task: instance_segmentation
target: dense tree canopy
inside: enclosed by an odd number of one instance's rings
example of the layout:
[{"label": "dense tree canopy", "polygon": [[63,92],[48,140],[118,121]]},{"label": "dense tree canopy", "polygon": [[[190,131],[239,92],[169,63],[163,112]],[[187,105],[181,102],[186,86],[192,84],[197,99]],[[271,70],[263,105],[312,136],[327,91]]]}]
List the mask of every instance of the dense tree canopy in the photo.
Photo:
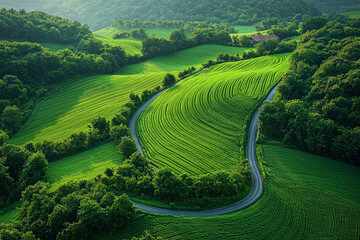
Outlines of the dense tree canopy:
[{"label": "dense tree canopy", "polygon": [[7,9],[0,9],[0,37],[5,38],[21,39],[24,40],[40,42],[47,42],[69,44],[77,45],[81,39],[86,39],[92,37],[92,34],[87,25],[82,25],[76,21],[73,22],[66,19],[41,12],[26,12],[23,10],[17,11],[13,9],[5,10]]},{"label": "dense tree canopy", "polygon": [[290,58],[291,63],[289,72],[285,75],[278,87],[276,100],[266,104],[259,115],[261,132],[267,136],[281,138],[284,142],[315,153],[329,154],[337,159],[360,164],[360,134],[359,130],[360,124],[360,67],[359,63],[360,55],[360,19],[354,20],[347,20],[343,18],[338,18],[334,21],[321,17],[316,17],[307,20],[303,25],[303,31],[307,31],[301,38],[300,43]]},{"label": "dense tree canopy", "polygon": [[182,0],[143,0],[139,1],[113,0],[102,1],[92,0],[68,0],[64,1],[48,0],[50,1],[38,0],[29,2],[24,0],[18,1],[12,1],[0,0],[2,6],[9,8],[13,7],[18,9],[23,8],[30,10],[39,10],[81,22],[88,23],[92,30],[97,30],[109,26],[114,19],[120,18],[128,20],[132,20],[137,18],[148,21],[167,20],[201,21],[216,22],[216,23],[225,22],[234,25],[250,24],[258,22],[265,18],[273,17],[277,17],[281,18],[295,15],[298,13],[305,13],[312,16],[321,14],[314,6],[310,5],[303,0],[287,0],[289,1],[277,0],[270,1],[264,0],[255,1],[251,0],[231,0],[227,1],[217,0],[202,0],[198,1]]}]

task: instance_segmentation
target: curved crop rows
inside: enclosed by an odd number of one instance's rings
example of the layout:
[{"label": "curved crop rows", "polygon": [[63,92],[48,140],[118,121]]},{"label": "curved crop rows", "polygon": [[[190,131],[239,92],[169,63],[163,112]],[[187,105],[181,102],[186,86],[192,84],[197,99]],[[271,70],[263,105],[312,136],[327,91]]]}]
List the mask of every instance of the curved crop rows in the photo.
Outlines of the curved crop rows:
[{"label": "curved crop rows", "polygon": [[44,99],[34,110],[32,116],[22,129],[9,141],[13,144],[23,144],[29,141],[56,140],[70,136],[73,133],[88,129],[87,125],[97,116],[111,117],[115,113],[129,100],[129,95],[132,91],[140,95],[142,91],[152,89],[157,86],[161,85],[165,74],[170,73],[174,74],[192,66],[197,66],[209,59],[215,58],[217,53],[221,51],[231,54],[238,52],[242,52],[244,48],[231,47],[215,45],[203,45],[198,47],[177,52],[172,54],[151,59],[141,63],[131,65],[121,68],[117,75],[101,75],[89,77],[80,77],[72,80],[58,88],[56,92],[49,94],[48,98]]},{"label": "curved crop rows", "polygon": [[281,79],[288,67],[287,55],[279,55],[253,59],[232,63],[221,64],[206,70],[201,74],[182,81],[165,92],[146,108],[139,117],[136,128],[144,153],[151,159],[152,163],[160,167],[167,166],[179,173],[186,172],[192,174],[200,174],[218,170],[232,170],[239,160],[239,147],[240,133],[246,118],[251,112],[258,99],[262,99],[272,86]]}]

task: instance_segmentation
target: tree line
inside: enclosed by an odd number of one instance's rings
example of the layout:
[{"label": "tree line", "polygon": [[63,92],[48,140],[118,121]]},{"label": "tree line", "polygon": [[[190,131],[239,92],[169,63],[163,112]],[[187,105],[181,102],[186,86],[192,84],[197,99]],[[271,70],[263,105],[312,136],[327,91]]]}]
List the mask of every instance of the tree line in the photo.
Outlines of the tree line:
[{"label": "tree line", "polygon": [[92,30],[98,30],[108,26],[121,15],[121,19],[132,20],[138,18],[144,21],[171,20],[198,21],[205,21],[213,23],[226,23],[232,25],[248,25],[256,23],[266,18],[276,17],[281,18],[295,15],[298,13],[307,14],[311,16],[321,15],[321,13],[317,8],[307,1],[301,0],[287,0],[289,1],[277,0],[270,1],[264,0],[253,1],[247,0],[231,0],[227,1],[219,0],[200,0],[195,2],[191,1],[171,0],[154,0],[126,1],[108,0],[100,3],[95,0],[70,0],[63,2],[54,0],[44,1],[34,1],[30,2],[23,0],[18,1],[7,1],[3,3],[4,7],[10,8],[15,7],[29,9],[35,9],[82,22],[88,23]]},{"label": "tree line", "polygon": [[186,22],[183,20],[168,20],[146,21],[141,21],[139,18],[131,20],[124,20],[120,18],[112,22],[111,26],[117,28],[160,28],[177,29],[184,28],[187,33],[191,33],[194,29],[199,28],[211,28],[218,31],[221,30],[225,30],[231,33],[237,33],[237,30],[233,27],[223,23],[211,23],[204,21]]},{"label": "tree line", "polygon": [[315,153],[329,155],[335,159],[360,164],[360,110],[359,106],[360,86],[360,71],[359,67],[360,51],[360,19],[354,20],[349,20],[343,17],[329,16],[332,18],[320,17],[310,18],[303,23],[302,28],[303,35],[297,48],[290,57],[290,68],[277,88],[277,96],[275,100],[264,105],[259,117],[259,125],[263,136],[280,139],[285,143],[296,146],[300,149],[310,151]]}]

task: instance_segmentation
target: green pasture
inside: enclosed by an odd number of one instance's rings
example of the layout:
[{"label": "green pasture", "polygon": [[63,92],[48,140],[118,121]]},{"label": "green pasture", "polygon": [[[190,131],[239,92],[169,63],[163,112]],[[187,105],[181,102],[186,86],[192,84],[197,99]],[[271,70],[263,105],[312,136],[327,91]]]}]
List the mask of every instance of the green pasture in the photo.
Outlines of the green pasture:
[{"label": "green pasture", "polygon": [[123,48],[127,53],[133,55],[137,54],[141,55],[141,52],[142,44],[140,39],[129,38],[125,39],[113,39],[113,35],[119,32],[119,30],[115,28],[109,27],[100,30],[93,33],[94,37],[100,40],[105,44],[107,44],[111,46],[119,46]]},{"label": "green pasture", "polygon": [[91,121],[98,116],[103,116],[109,118],[115,114],[129,99],[129,95],[132,91],[139,95],[143,91],[161,85],[165,74],[169,72],[174,74],[191,66],[197,66],[209,59],[215,58],[218,52],[227,52],[231,54],[244,51],[244,48],[229,47],[214,45],[204,45],[197,47],[181,51],[165,56],[159,57],[137,64],[127,66],[121,69],[118,74],[110,75],[86,76],[75,78],[60,86],[55,90],[49,93],[35,108],[32,115],[28,121],[18,133],[10,139],[10,143],[20,145],[30,141],[39,141],[46,140],[53,141],[68,137],[73,133],[85,130]]},{"label": "green pasture", "polygon": [[63,184],[70,181],[74,181],[84,179],[91,179],[95,177],[100,174],[104,174],[106,168],[115,168],[122,164],[123,156],[118,153],[116,146],[114,142],[110,142],[89,150],[67,157],[63,158],[57,161],[51,162],[49,163],[47,171],[47,177],[49,182],[54,189]]},{"label": "green pasture", "polygon": [[347,16],[348,16],[348,17],[353,19],[360,18],[360,11],[352,11],[350,12],[345,12],[340,14]]},{"label": "green pasture", "polygon": [[265,181],[265,187],[263,195],[258,202],[246,209],[235,213],[221,216],[202,218],[192,218],[147,214],[131,223],[116,233],[106,233],[94,235],[93,239],[126,239],[136,236],[141,236],[145,230],[149,230],[154,236],[160,236],[166,239],[178,240],[195,239],[296,239],[360,239],[360,200],[359,196],[360,182],[360,167],[291,149],[286,148],[275,142],[263,145],[263,153],[264,157],[263,164],[268,170],[268,175]]},{"label": "green pasture", "polygon": [[200,67],[202,63],[206,62],[211,59],[215,59],[216,55],[220,52],[227,53],[233,55],[237,53],[241,53],[251,48],[234,47],[211,44],[207,44],[180,51],[167,55],[158,57],[136,64],[129,65],[122,68],[120,70],[118,73],[122,75],[143,74],[151,73],[155,72],[172,71],[180,71],[186,69],[191,66],[198,68]]},{"label": "green pasture", "polygon": [[241,137],[241,132],[247,116],[251,114],[260,99],[264,97],[271,88],[278,82],[288,69],[289,64],[287,60],[288,54],[282,54],[217,65],[208,69],[204,73],[194,76],[179,83],[162,94],[144,110],[137,122],[136,129],[145,154],[153,164],[159,167],[169,167],[178,173],[201,174],[219,170],[232,170],[239,161],[239,144]]},{"label": "green pasture", "polygon": [[239,34],[250,33],[256,32],[255,31],[255,25],[259,24],[257,22],[256,24],[250,25],[238,25],[233,27],[238,31]]}]

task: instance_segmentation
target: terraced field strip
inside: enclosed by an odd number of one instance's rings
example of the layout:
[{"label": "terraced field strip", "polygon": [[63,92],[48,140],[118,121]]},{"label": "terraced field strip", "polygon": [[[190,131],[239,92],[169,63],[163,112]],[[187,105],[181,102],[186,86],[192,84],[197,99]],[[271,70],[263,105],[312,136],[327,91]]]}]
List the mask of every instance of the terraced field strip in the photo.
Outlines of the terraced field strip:
[{"label": "terraced field strip", "polygon": [[191,66],[198,67],[203,63],[211,59],[215,59],[217,54],[220,52],[227,53],[233,55],[237,53],[241,53],[252,48],[233,47],[211,44],[207,44],[176,52],[168,55],[162,56],[136,64],[131,65],[121,68],[118,74],[127,75],[146,73],[160,72],[165,71],[181,71]]},{"label": "terraced field strip", "polygon": [[119,32],[120,31],[116,29],[111,27],[108,27],[93,33],[94,37],[100,40],[105,44],[107,44],[111,46],[119,46],[123,48],[127,53],[133,55],[137,54],[141,55],[142,44],[140,39],[129,38],[125,39],[113,39],[113,35]]},{"label": "terraced field strip", "polygon": [[269,171],[269,175],[265,180],[264,194],[257,203],[242,211],[227,215],[203,218],[196,218],[178,217],[166,215],[152,215],[148,214],[131,223],[116,233],[105,233],[101,235],[95,235],[92,239],[126,239],[136,236],[141,236],[145,230],[149,230],[153,235],[173,240],[208,239],[212,240],[225,239],[333,239],[360,239],[360,200],[358,192],[360,188],[360,167],[351,165],[330,159],[286,148],[276,142],[263,144],[263,153],[264,157],[263,164]]},{"label": "terraced field strip", "polygon": [[178,52],[173,54],[152,59],[142,63],[127,66],[121,69],[118,74],[112,75],[104,75],[81,77],[74,79],[67,83],[62,85],[54,92],[48,94],[46,98],[36,106],[30,119],[18,133],[10,139],[9,143],[21,145],[29,141],[56,140],[70,136],[73,133],[86,130],[89,123],[97,116],[111,117],[114,114],[129,100],[129,95],[132,91],[138,94],[145,90],[161,85],[165,74],[170,73],[175,74],[191,66],[197,66],[209,59],[215,58],[218,52],[227,52],[233,54],[237,52],[242,52],[244,48],[229,47],[214,45],[204,45],[198,47]]},{"label": "terraced field strip", "polygon": [[149,157],[154,165],[161,167],[169,167],[178,173],[201,174],[219,170],[232,170],[239,160],[239,145],[241,130],[247,116],[251,113],[258,99],[263,98],[268,91],[278,82],[288,69],[289,64],[287,60],[288,54],[264,57],[219,65],[210,68],[200,74],[187,79],[177,84],[162,94],[142,112],[137,122],[136,131],[145,155]]}]

